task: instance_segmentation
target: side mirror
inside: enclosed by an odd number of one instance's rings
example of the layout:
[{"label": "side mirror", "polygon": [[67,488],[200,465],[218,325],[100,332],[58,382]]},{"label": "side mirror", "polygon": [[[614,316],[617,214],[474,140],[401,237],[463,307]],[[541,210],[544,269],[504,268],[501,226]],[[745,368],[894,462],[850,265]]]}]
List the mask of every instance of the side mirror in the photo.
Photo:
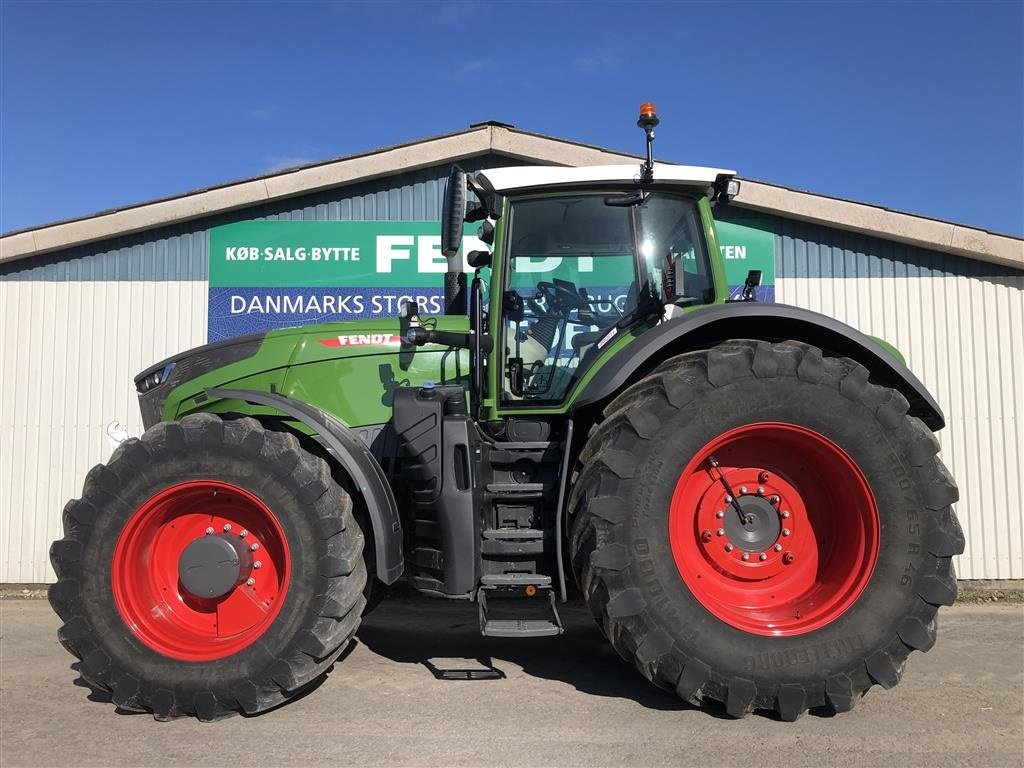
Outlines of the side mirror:
[{"label": "side mirror", "polygon": [[483,250],[476,250],[469,252],[466,256],[467,263],[473,268],[477,269],[490,266],[492,262],[492,255],[489,251]]},{"label": "side mirror", "polygon": [[756,288],[761,284],[762,274],[762,270],[749,270],[747,277],[746,277],[742,291],[742,301],[756,301]]},{"label": "side mirror", "polygon": [[450,258],[456,255],[462,243],[467,201],[467,173],[456,165],[451,169],[446,186],[443,201],[441,229],[441,247],[443,255]]}]

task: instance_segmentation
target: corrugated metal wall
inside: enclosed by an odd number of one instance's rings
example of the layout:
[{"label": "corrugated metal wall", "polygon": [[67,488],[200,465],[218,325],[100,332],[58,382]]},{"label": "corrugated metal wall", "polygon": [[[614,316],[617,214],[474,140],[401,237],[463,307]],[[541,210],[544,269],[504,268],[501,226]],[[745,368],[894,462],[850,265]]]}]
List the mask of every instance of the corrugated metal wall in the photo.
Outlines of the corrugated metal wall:
[{"label": "corrugated metal wall", "polygon": [[[54,579],[47,557],[49,542],[60,535],[60,512],[65,501],[78,495],[87,469],[108,457],[112,447],[103,430],[115,418],[137,435],[141,429],[131,377],[148,364],[206,341],[208,227],[245,219],[336,220],[359,219],[409,220],[438,218],[446,168],[431,169],[254,208],[0,266],[0,582],[46,582]],[[1023,539],[1018,491],[1024,483],[1024,394],[1024,273],[819,227],[775,219],[777,299],[824,312],[892,342],[908,353],[910,366],[934,392],[948,414],[949,426],[940,435],[946,461],[960,483],[962,502],[957,506],[967,533],[968,551],[957,564],[963,578],[1023,578]],[[468,169],[517,163],[508,159],[479,158],[462,164]]]},{"label": "corrugated metal wall", "polygon": [[776,300],[821,312],[895,345],[907,358],[908,364],[939,402],[947,417],[947,427],[938,433],[943,460],[958,482],[961,499],[956,508],[967,538],[966,552],[955,562],[960,579],[1024,579],[1024,532],[1020,500],[1024,477],[1024,275],[1022,271],[791,220],[775,218]]}]

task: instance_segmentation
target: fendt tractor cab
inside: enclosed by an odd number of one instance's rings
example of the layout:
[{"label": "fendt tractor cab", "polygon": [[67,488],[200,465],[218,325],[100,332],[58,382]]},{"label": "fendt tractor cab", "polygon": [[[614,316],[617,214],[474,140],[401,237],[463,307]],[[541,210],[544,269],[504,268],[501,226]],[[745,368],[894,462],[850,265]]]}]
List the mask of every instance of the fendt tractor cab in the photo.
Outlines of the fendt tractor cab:
[{"label": "fendt tractor cab", "polygon": [[[81,662],[81,676],[125,709],[204,719],[271,708],[312,683],[336,660],[386,586],[402,580],[427,595],[465,602],[485,636],[536,638],[562,633],[557,606],[581,597],[614,649],[652,682],[694,703],[720,702],[735,717],[763,708],[791,720],[813,706],[845,711],[874,684],[896,685],[910,651],[934,644],[937,606],[952,604],[957,590],[950,559],[964,549],[963,536],[952,509],[957,489],[937,457],[942,411],[892,348],[832,319],[800,308],[753,301],[758,275],[730,298],[713,216],[740,188],[732,171],[654,163],[651,145],[658,120],[653,105],[644,104],[638,123],[647,133],[647,160],[635,166],[498,168],[471,175],[452,169],[443,204],[442,245],[449,262],[443,316],[422,316],[411,302],[398,318],[289,328],[208,345],[154,365],[135,378],[146,429],[87,475],[83,494],[64,508],[64,538],[53,544],[51,604],[64,621],[59,639]],[[491,249],[459,254],[467,220]]]}]

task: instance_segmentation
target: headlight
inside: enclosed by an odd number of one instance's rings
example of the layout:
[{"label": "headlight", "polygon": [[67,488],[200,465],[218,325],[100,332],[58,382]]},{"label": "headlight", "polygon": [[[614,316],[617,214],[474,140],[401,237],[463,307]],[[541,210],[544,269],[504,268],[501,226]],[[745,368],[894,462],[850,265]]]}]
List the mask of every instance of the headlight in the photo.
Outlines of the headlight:
[{"label": "headlight", "polygon": [[137,384],[137,392],[142,393],[150,391],[164,382],[169,378],[175,364],[170,362],[162,369],[154,372],[148,375]]}]

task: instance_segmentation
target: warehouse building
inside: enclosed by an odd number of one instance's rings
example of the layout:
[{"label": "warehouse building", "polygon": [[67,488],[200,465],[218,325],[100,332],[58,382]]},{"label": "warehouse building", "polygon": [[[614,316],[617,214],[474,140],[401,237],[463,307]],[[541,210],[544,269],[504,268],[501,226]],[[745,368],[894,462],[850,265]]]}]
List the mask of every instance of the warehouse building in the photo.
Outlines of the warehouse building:
[{"label": "warehouse building", "polygon": [[[211,238],[226,225],[253,220],[341,222],[437,222],[448,166],[455,160],[468,170],[520,164],[589,165],[640,161],[602,148],[526,132],[501,123],[480,123],[467,130],[4,235],[0,239],[0,583],[40,583],[54,580],[47,556],[48,544],[59,536],[63,503],[79,494],[87,469],[110,456],[117,432],[141,433],[133,376],[157,360],[212,339],[245,332],[250,314],[219,308],[224,297],[209,270]],[[822,312],[896,345],[947,413],[947,428],[939,434],[944,460],[962,489],[958,510],[968,545],[956,565],[963,579],[1024,579],[1024,532],[1019,500],[1024,474],[1024,244],[1015,237],[746,179],[731,206],[717,209],[727,264],[737,274],[752,265],[767,274],[761,297]],[[319,305],[313,318],[346,317],[346,307]]]}]

